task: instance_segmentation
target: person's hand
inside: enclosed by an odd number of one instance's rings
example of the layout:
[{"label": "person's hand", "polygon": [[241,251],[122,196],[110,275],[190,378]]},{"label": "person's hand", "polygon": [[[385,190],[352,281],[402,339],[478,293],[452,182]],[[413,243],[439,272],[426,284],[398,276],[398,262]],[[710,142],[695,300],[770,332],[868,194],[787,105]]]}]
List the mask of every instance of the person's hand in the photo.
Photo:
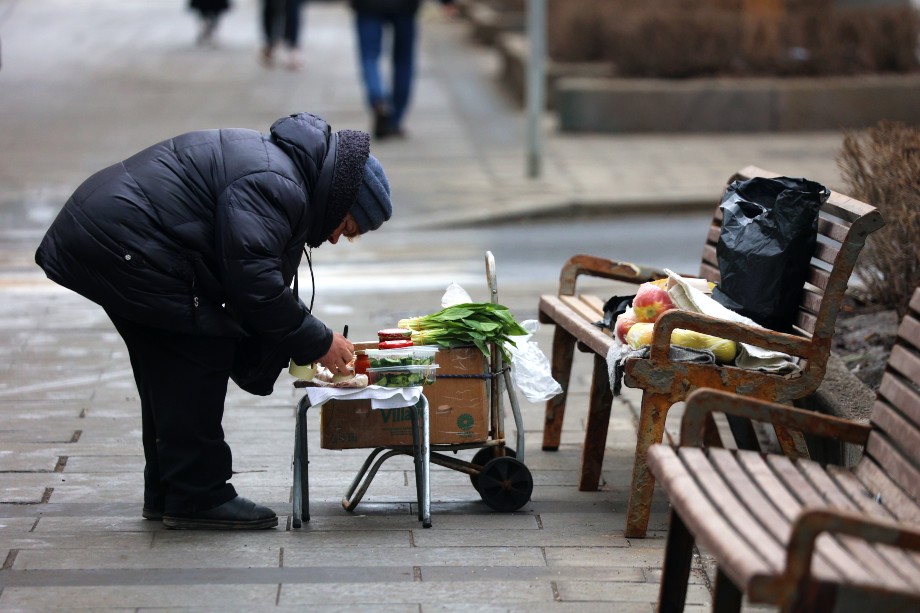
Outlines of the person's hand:
[{"label": "person's hand", "polygon": [[348,371],[348,364],[354,359],[354,346],[348,339],[341,334],[337,333],[333,333],[333,338],[332,343],[328,352],[317,361],[335,375],[346,374]]}]

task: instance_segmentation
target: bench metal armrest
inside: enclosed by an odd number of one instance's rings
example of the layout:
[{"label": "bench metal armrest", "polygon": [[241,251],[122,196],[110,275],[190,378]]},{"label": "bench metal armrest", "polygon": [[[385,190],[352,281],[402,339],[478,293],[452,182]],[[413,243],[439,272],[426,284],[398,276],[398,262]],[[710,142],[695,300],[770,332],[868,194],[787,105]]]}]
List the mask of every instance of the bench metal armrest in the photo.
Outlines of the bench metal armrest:
[{"label": "bench metal armrest", "polygon": [[744,417],[756,421],[784,426],[790,429],[810,434],[865,446],[871,429],[869,425],[780,404],[761,400],[719,390],[702,388],[693,392],[687,397],[685,409],[681,424],[680,444],[684,446],[703,446],[708,415],[717,412]]},{"label": "bench metal armrest", "polygon": [[669,361],[668,357],[671,334],[676,328],[694,331],[720,338],[745,343],[766,349],[780,352],[799,357],[807,357],[811,339],[794,335],[733,322],[682,309],[673,309],[662,314],[655,323],[649,358],[652,362],[664,363]]},{"label": "bench metal armrest", "polygon": [[823,533],[847,535],[868,542],[878,543],[920,552],[920,527],[910,526],[891,520],[863,515],[834,509],[805,509],[794,522],[787,552],[785,575],[791,589],[795,590],[802,586],[810,575],[811,563],[818,537]]},{"label": "bench metal armrest", "polygon": [[590,276],[637,284],[666,277],[667,275],[663,270],[639,265],[628,262],[620,262],[594,256],[579,254],[570,258],[563,267],[560,273],[559,295],[574,295],[578,276]]}]

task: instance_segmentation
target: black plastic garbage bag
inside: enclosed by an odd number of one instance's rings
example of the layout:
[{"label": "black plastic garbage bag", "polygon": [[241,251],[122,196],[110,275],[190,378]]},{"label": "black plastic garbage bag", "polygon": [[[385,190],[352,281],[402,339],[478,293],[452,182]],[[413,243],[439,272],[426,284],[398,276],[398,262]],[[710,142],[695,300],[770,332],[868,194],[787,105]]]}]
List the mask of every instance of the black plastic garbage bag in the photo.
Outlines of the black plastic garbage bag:
[{"label": "black plastic garbage bag", "polygon": [[789,331],[792,327],[817,240],[817,222],[819,210],[831,194],[826,187],[810,180],[780,177],[775,179],[755,178],[745,181],[735,181],[726,189],[720,207],[724,216],[717,251],[721,280],[713,292],[713,298],[728,308],[748,317],[763,326],[778,331]]},{"label": "black plastic garbage bag", "polygon": [[616,322],[617,316],[625,312],[632,305],[632,301],[635,297],[635,294],[626,296],[614,296],[607,300],[603,306],[604,314],[604,319],[593,323],[594,325],[602,329],[606,329],[613,330]]}]

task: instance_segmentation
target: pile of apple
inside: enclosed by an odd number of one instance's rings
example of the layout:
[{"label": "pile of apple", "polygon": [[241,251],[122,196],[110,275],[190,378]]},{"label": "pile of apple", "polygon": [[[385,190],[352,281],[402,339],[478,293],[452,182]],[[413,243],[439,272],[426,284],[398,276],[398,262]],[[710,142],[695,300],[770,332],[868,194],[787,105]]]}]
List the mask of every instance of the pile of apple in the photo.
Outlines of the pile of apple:
[{"label": "pile of apple", "polygon": [[639,286],[631,307],[617,317],[614,328],[615,336],[620,343],[627,344],[627,335],[635,323],[646,323],[653,324],[664,311],[677,308],[673,303],[666,289],[668,279],[661,279],[644,283]]},{"label": "pile of apple", "polygon": [[[667,278],[640,284],[631,307],[617,317],[614,328],[614,334],[618,341],[635,349],[651,344],[654,324],[663,312],[678,308],[673,302],[667,290]],[[732,363],[737,352],[737,344],[732,341],[688,330],[677,329],[672,332],[670,344],[699,349],[706,349],[712,351],[718,363]]]}]

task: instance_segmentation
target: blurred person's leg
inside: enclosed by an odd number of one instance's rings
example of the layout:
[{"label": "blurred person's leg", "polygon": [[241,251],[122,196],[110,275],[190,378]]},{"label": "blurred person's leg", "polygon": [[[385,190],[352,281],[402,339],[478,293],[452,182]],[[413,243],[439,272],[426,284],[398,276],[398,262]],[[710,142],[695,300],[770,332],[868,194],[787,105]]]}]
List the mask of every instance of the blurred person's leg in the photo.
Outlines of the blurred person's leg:
[{"label": "blurred person's leg", "polygon": [[302,4],[301,0],[285,0],[285,16],[284,39],[289,48],[299,48],[299,42],[301,15],[301,8]]},{"label": "blurred person's leg", "polygon": [[416,12],[394,14],[391,18],[393,29],[392,77],[393,81],[392,94],[392,107],[391,126],[394,133],[400,133],[403,119],[407,110],[411,95],[415,65],[415,52],[417,33],[417,25]]},{"label": "blurred person's leg", "polygon": [[300,38],[302,0],[284,0],[284,32],[283,37],[288,50],[288,68],[292,70],[299,70],[302,66],[303,61],[300,53],[299,36]]},{"label": "blurred person's leg", "polygon": [[390,111],[388,101],[388,97],[384,91],[379,66],[382,47],[384,20],[381,16],[359,12],[356,16],[356,26],[358,37],[360,67],[368,104],[374,114],[374,134],[377,138],[387,136],[390,130]]},{"label": "blurred person's leg", "polygon": [[269,66],[273,65],[274,55],[274,48],[277,42],[278,36],[278,22],[281,15],[280,8],[280,3],[285,0],[262,0],[262,5],[261,24],[263,33],[264,45],[261,51],[260,59],[264,65]]}]

